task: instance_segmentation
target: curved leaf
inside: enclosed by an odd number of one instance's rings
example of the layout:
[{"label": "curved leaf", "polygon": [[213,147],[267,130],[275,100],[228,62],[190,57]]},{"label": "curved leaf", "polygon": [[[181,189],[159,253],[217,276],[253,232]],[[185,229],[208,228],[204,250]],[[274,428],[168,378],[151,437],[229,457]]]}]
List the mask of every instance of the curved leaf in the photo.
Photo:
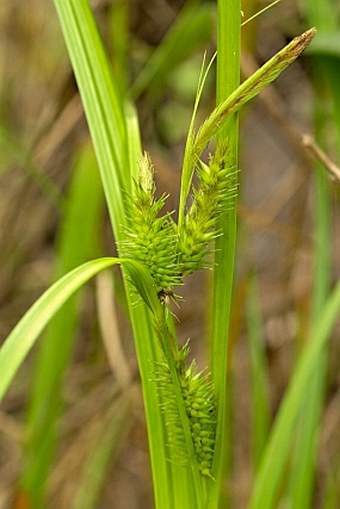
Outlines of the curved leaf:
[{"label": "curved leaf", "polygon": [[[141,295],[151,309],[156,310],[156,303],[157,297],[153,289],[152,278],[142,265],[132,260],[124,260],[112,257],[96,259],[81,265],[64,276],[51,286],[32,306],[25,314],[7,338],[0,350],[0,400],[4,395],[25,357],[49,321],[73,293],[100,271],[117,264],[125,265],[136,287],[141,290]],[[62,349],[62,338],[60,338],[61,345]]]}]

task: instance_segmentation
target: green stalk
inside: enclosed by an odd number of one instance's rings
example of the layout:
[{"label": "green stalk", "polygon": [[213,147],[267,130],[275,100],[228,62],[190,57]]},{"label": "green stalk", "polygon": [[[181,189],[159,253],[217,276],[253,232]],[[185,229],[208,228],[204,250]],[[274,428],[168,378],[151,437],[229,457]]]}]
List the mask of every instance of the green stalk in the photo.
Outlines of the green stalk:
[{"label": "green stalk", "polygon": [[[216,390],[218,414],[214,462],[212,472],[216,482],[211,483],[207,507],[213,509],[218,508],[224,466],[223,462],[225,447],[227,376],[227,342],[230,318],[234,265],[236,245],[236,205],[220,217],[217,228],[222,234],[216,241],[214,273],[212,299],[211,348],[211,363],[212,377]],[[240,47],[241,5],[240,0],[231,0],[227,2],[218,0],[217,62],[217,107],[238,88],[240,77]],[[238,115],[233,115],[228,121],[219,134],[221,142],[226,138],[228,142],[227,147],[231,165],[237,167],[238,161]]]},{"label": "green stalk", "polygon": [[192,149],[195,136],[195,122],[200,101],[205,83],[212,64],[213,64],[215,57],[212,58],[207,66],[205,66],[206,62],[206,58],[204,56],[199,76],[196,95],[190,124],[188,130],[182,166],[181,177],[180,194],[178,216],[178,231],[180,232],[183,227],[188,197],[191,189],[193,175],[195,170],[195,160],[192,156],[193,148]]},{"label": "green stalk", "polygon": [[249,286],[246,305],[247,331],[249,349],[251,380],[251,409],[252,407],[251,419],[253,466],[254,474],[258,469],[268,435],[270,420],[270,408],[268,392],[268,372],[266,364],[263,328],[260,305],[259,304],[259,292],[256,275],[254,274],[249,277]]},{"label": "green stalk", "polygon": [[199,471],[196,459],[191,431],[190,430],[188,418],[185,407],[179,377],[175,363],[175,359],[178,353],[178,349],[176,340],[172,335],[168,327],[165,315],[165,309],[160,309],[155,318],[155,327],[158,332],[164,354],[169,368],[178,411],[180,420],[181,428],[183,432],[184,445],[187,455],[189,467],[192,476],[191,481],[193,484],[193,493],[196,501],[192,500],[191,505],[194,508],[203,509],[203,501],[202,480]]}]

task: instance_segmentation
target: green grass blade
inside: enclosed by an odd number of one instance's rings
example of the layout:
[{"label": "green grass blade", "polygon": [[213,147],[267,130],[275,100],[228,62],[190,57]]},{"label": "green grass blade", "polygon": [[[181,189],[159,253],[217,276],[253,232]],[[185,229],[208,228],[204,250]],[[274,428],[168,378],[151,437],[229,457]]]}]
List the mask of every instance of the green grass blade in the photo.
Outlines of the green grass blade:
[{"label": "green grass blade", "polygon": [[208,43],[212,35],[213,21],[213,12],[210,5],[199,5],[202,0],[189,0],[176,18],[174,23],[159,46],[155,49],[150,58],[132,86],[130,92],[133,98],[138,98],[147,88],[151,93],[155,88],[159,88],[176,66],[195,51],[199,47]]},{"label": "green grass blade", "polygon": [[215,55],[206,67],[205,64],[205,56],[204,56],[199,76],[196,96],[190,123],[188,130],[186,143],[183,160],[181,175],[180,195],[178,217],[178,231],[180,232],[183,225],[185,214],[185,210],[190,192],[193,177],[195,170],[195,165],[192,160],[193,146],[195,135],[194,131],[196,116],[206,80],[211,67],[215,59]]},{"label": "green grass blade", "polygon": [[[32,394],[30,399],[25,454],[25,469],[20,483],[35,509],[45,506],[44,492],[57,438],[57,423],[62,407],[62,397],[61,392],[63,375],[72,355],[78,319],[81,294],[71,297],[58,314],[53,318],[39,349],[37,361],[34,371],[35,375]],[[103,193],[97,165],[92,147],[86,145],[79,155],[74,167],[74,173],[65,207],[65,213],[57,240],[57,266],[55,270],[55,280],[96,254],[98,240],[96,236],[103,206]],[[62,349],[60,347],[62,337]]]},{"label": "green grass blade", "polygon": [[111,220],[117,235],[124,220],[123,204],[121,195],[122,189],[129,187],[130,176],[126,150],[126,126],[123,111],[122,103],[117,86],[113,80],[110,72],[104,50],[91,12],[86,0],[56,0],[55,2],[72,64],[77,80],[91,135],[98,161]]},{"label": "green grass blade", "polygon": [[69,297],[92,277],[100,271],[121,262],[118,258],[102,258],[87,263],[75,269],[60,279],[49,288],[33,305],[20,321],[7,338],[0,350],[0,370],[1,374],[0,385],[0,399],[4,395],[17,371],[24,359],[44,328],[50,320],[66,301]]},{"label": "green grass blade", "polygon": [[272,509],[275,505],[282,478],[294,431],[294,426],[302,403],[305,397],[305,392],[313,370],[317,365],[320,355],[326,343],[340,310],[340,282],[338,282],[327,302],[314,327],[307,345],[299,360],[281,406],[268,442],[256,481],[250,504],[248,509]]},{"label": "green grass blade", "polygon": [[153,279],[143,265],[133,260],[107,257],[90,261],[76,268],[55,282],[30,308],[9,335],[0,349],[0,371],[2,375],[0,382],[0,399],[4,395],[22,362],[44,328],[60,308],[71,296],[77,290],[92,277],[102,270],[118,264],[126,268],[135,286],[142,291],[141,296],[146,299],[149,305],[158,309],[159,303],[154,290]]},{"label": "green grass blade", "polygon": [[[118,93],[118,86],[113,84],[112,77],[91,11],[86,0],[55,0],[55,3],[82,98],[100,169],[108,207],[116,240],[121,241],[125,220],[123,193],[130,189],[132,175],[135,175],[136,169],[129,167],[129,163],[135,158],[138,151],[137,138],[127,140],[127,131],[121,98]],[[160,350],[154,337],[150,313],[145,306],[133,307],[128,293],[129,308],[135,340],[137,357],[140,371],[148,431],[151,460],[153,474],[156,508],[173,509],[173,491],[174,489],[172,471],[166,456],[167,446],[166,427],[160,411],[159,398],[156,387],[150,376],[153,362],[160,359]]]},{"label": "green grass blade", "polygon": [[252,419],[252,447],[254,472],[256,472],[260,463],[268,435],[270,420],[270,408],[268,390],[268,370],[266,364],[263,327],[259,302],[259,293],[257,284],[256,275],[251,275],[249,282],[249,286],[246,306],[247,328],[250,362],[250,372]]},{"label": "green grass blade", "polygon": [[[212,377],[216,388],[218,415],[213,472],[216,482],[210,485],[208,507],[212,509],[218,507],[223,473],[231,466],[224,464],[224,456],[226,436],[231,434],[226,430],[230,423],[226,423],[227,410],[226,399],[227,389],[226,385],[227,377],[227,340],[229,329],[236,241],[236,207],[231,207],[229,211],[221,216],[216,229],[222,233],[216,241],[213,287],[211,329],[211,363]],[[226,98],[232,96],[238,87],[240,78],[240,55],[241,5],[239,0],[226,2],[219,0],[218,5],[217,62],[217,110]],[[238,155],[238,119],[236,115],[230,117],[220,132],[220,138],[225,137],[228,141],[228,150],[231,164],[237,167]]]}]

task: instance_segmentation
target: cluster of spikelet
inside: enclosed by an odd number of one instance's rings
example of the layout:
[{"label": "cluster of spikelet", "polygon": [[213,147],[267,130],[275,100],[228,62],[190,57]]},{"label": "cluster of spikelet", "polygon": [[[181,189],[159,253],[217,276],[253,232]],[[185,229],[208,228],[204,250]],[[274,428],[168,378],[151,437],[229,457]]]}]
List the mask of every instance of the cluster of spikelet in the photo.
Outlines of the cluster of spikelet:
[{"label": "cluster of spikelet", "polygon": [[216,222],[221,211],[221,204],[227,205],[235,194],[235,172],[228,168],[226,150],[220,149],[210,159],[209,164],[200,162],[197,169],[197,183],[192,194],[192,203],[186,214],[183,225],[180,231],[169,213],[159,216],[167,198],[164,194],[156,200],[155,195],[154,172],[149,156],[145,154],[140,162],[138,182],[134,182],[133,192],[128,201],[128,216],[127,239],[123,247],[125,255],[141,262],[147,267],[154,281],[157,293],[172,294],[175,286],[181,283],[183,277],[195,271],[208,266],[207,258],[211,251],[211,245],[218,232],[216,228]]},{"label": "cluster of spikelet", "polygon": [[133,193],[128,199],[128,217],[127,238],[123,245],[123,252],[128,256],[143,263],[148,269],[153,279],[157,293],[170,292],[172,288],[180,283],[177,267],[176,252],[176,239],[175,226],[169,213],[159,217],[160,212],[164,205],[166,198],[165,194],[156,200],[155,196],[154,171],[149,157],[146,153],[140,163],[138,181],[134,182]]},{"label": "cluster of spikelet", "polygon": [[207,261],[207,257],[211,250],[211,243],[219,233],[216,229],[216,223],[221,211],[221,205],[230,203],[235,195],[235,172],[228,167],[227,152],[222,145],[211,158],[208,165],[201,161],[197,169],[197,176],[198,182],[193,191],[192,204],[185,217],[184,225],[179,235],[179,261],[182,275],[186,275],[208,266]]},{"label": "cluster of spikelet", "polygon": [[[196,458],[201,475],[211,477],[211,472],[214,450],[217,414],[216,400],[213,386],[206,370],[198,371],[194,360],[186,369],[186,364],[189,351],[188,343],[187,343],[180,351],[180,361],[177,362],[177,368],[183,401],[189,425]],[[162,407],[166,417],[166,421],[174,426],[173,434],[170,438],[172,447],[175,451],[178,458],[185,464],[186,458],[183,454],[183,434],[180,425],[180,419],[178,413],[177,401],[174,395],[170,371],[166,363],[159,363],[155,379],[162,394],[164,403]]]},{"label": "cluster of spikelet", "polygon": [[[126,239],[122,247],[124,255],[139,261],[148,269],[153,279],[156,291],[161,301],[167,296],[173,296],[173,288],[181,283],[183,277],[197,270],[209,266],[208,257],[212,248],[212,242],[219,233],[216,224],[223,207],[229,206],[235,195],[235,172],[229,167],[225,147],[220,147],[207,163],[199,162],[196,169],[196,183],[191,196],[191,204],[180,227],[174,221],[171,213],[160,214],[165,204],[166,196],[155,198],[154,170],[149,157],[146,153],[140,162],[138,179],[133,186],[132,195],[128,197],[128,222]],[[172,357],[170,361],[163,347],[166,361],[157,365],[156,382],[162,392],[163,410],[172,433],[169,439],[177,451],[183,451],[183,430],[179,413],[178,398],[171,375],[169,361],[174,365],[179,383],[180,398],[184,407],[192,441],[193,450],[202,476],[212,477],[211,471],[213,458],[216,427],[216,400],[213,386],[206,370],[198,371],[194,360],[187,368],[188,344],[181,349],[171,343]],[[167,339],[158,333],[162,347]],[[163,331],[168,329],[164,324]]]}]

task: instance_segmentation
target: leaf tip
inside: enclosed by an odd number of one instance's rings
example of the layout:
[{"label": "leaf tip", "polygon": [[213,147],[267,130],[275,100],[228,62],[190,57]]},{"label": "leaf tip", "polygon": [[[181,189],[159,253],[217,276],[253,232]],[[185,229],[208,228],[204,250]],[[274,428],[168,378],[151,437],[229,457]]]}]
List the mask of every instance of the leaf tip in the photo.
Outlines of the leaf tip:
[{"label": "leaf tip", "polygon": [[293,50],[295,57],[296,57],[302,53],[307,47],[310,43],[314,37],[317,31],[315,27],[312,27],[300,35],[293,39],[292,44],[293,42]]}]

